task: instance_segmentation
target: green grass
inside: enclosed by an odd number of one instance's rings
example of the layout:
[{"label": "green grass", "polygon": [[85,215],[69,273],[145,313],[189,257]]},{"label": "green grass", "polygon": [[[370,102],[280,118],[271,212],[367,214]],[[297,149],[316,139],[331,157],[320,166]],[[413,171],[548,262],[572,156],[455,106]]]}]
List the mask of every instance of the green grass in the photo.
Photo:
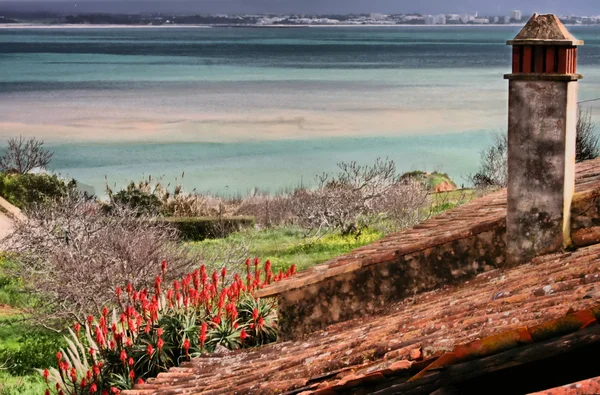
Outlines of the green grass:
[{"label": "green grass", "polygon": [[208,240],[192,244],[198,247],[210,251],[223,248],[228,245],[239,243],[248,243],[251,257],[258,257],[263,261],[269,259],[273,265],[273,271],[286,270],[294,263],[300,271],[338,256],[347,253],[356,248],[373,242],[383,237],[383,233],[376,230],[366,229],[358,238],[353,235],[347,236],[342,236],[338,234],[329,234],[319,238],[305,237],[302,229],[295,227],[281,227],[277,228],[259,231],[255,230],[247,230],[235,233],[224,239]]},{"label": "green grass", "polygon": [[45,386],[40,376],[34,369],[49,367],[55,363],[54,358],[56,351],[65,345],[61,335],[43,328],[36,324],[22,313],[21,308],[34,306],[34,300],[22,290],[20,281],[8,274],[8,269],[15,264],[5,259],[0,259],[0,395],[33,394],[40,394],[44,392]]},{"label": "green grass", "polygon": [[23,376],[14,376],[9,373],[0,370],[0,395],[41,395],[44,393],[46,386],[42,378],[39,374],[34,374]]}]

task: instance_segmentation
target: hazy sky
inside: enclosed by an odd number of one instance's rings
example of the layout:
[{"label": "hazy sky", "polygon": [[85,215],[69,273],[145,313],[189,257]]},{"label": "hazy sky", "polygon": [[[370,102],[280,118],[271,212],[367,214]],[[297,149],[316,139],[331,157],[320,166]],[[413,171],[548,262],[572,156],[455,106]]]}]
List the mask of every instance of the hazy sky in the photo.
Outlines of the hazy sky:
[{"label": "hazy sky", "polygon": [[479,12],[484,14],[503,15],[514,9],[519,9],[525,12],[572,14],[600,14],[600,0],[73,0],[67,1],[45,0],[0,0],[0,9],[29,9],[66,12],[138,12],[142,11],[151,12],[159,11],[213,13],[262,13],[266,12],[279,13],[295,12],[300,13],[342,13],[365,12],[399,13],[414,12],[426,13]]}]

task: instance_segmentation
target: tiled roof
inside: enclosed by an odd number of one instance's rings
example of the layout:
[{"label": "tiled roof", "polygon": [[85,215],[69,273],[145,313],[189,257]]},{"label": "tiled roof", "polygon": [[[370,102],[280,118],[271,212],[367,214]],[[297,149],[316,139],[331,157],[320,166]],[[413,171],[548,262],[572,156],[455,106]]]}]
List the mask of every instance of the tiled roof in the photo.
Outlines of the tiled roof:
[{"label": "tiled roof", "polygon": [[563,386],[552,389],[531,394],[529,395],[583,395],[600,394],[600,377],[596,377],[591,379],[580,381],[579,382]]},{"label": "tiled roof", "polygon": [[[449,287],[420,295],[390,307],[388,314],[357,319],[334,325],[301,341],[272,344],[261,348],[199,358],[163,374],[127,394],[160,394],[193,393],[203,391],[207,393],[279,393],[300,389],[310,391],[326,389],[343,393],[347,388],[365,380],[383,380],[387,377],[405,375],[407,379],[425,367],[422,361],[453,350],[456,346],[468,343],[507,331],[535,332],[540,324],[562,317],[570,310],[575,311],[590,309],[600,303],[600,246],[591,246],[572,253],[550,255],[505,272],[497,270],[485,273],[471,281],[456,287]],[[594,317],[588,311],[587,318]]]},{"label": "tiled roof", "polygon": [[[276,343],[259,348],[200,357],[162,374],[131,391],[126,391],[124,395],[202,393],[210,394],[233,393],[317,393],[322,394],[349,393],[354,386],[376,385],[390,381],[403,383],[426,369],[441,364],[450,364],[471,357],[481,357],[545,340],[597,324],[596,317],[600,317],[600,245],[593,245],[573,252],[556,254],[536,258],[530,263],[507,270],[491,270],[463,283],[412,296],[398,303],[392,304],[380,314],[358,318],[332,325],[301,340]],[[588,194],[600,188],[600,161],[591,161],[578,167],[577,192]],[[425,243],[439,230],[426,224],[417,228],[422,238],[413,230],[407,233],[415,243]],[[506,193],[502,191],[486,198],[495,206],[491,220],[500,221],[505,213],[502,203]],[[464,214],[472,219],[471,213],[461,208],[445,215],[458,223]],[[398,238],[406,237],[396,235],[377,245],[397,247]],[[363,259],[370,255],[366,246],[363,253],[354,253],[348,256]]]}]

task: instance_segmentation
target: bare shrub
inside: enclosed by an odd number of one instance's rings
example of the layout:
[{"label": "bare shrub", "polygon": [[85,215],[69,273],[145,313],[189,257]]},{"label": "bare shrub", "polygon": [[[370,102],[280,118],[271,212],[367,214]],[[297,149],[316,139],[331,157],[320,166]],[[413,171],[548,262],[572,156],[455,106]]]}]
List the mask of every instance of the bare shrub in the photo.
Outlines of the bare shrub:
[{"label": "bare shrub", "polygon": [[47,169],[50,162],[54,154],[45,148],[43,142],[33,138],[25,140],[21,135],[19,138],[12,138],[8,140],[8,146],[5,153],[0,159],[0,171],[7,173],[25,174],[36,168]]},{"label": "bare shrub", "polygon": [[385,227],[383,232],[388,233],[413,226],[427,218],[427,212],[423,209],[427,204],[429,194],[423,183],[417,180],[406,179],[401,183],[396,183],[379,199],[375,201],[374,213],[383,213],[384,218],[391,221],[387,221],[379,222]]},{"label": "bare shrub", "polygon": [[[304,227],[318,233],[324,230],[340,230],[342,234],[349,234],[359,232],[361,227],[368,223],[368,219],[382,215],[397,221],[406,221],[408,217],[418,215],[413,211],[425,202],[427,193],[423,185],[419,183],[405,184],[397,173],[396,166],[392,160],[378,158],[372,166],[363,166],[354,162],[342,163],[338,164],[339,171],[336,175],[324,174],[317,178],[318,185],[315,190],[306,190],[298,191],[293,197],[293,209],[299,224]],[[420,204],[413,204],[420,200]]]},{"label": "bare shrub", "polygon": [[[263,193],[259,191],[255,191],[240,201],[234,212],[235,215],[250,215],[255,217],[258,225],[266,227],[293,224],[297,223],[294,213],[293,207],[294,203],[292,198],[293,194],[286,193],[282,193],[272,196],[267,193]],[[297,192],[303,189],[298,189]]]},{"label": "bare shrub", "polygon": [[590,110],[585,111],[585,112],[579,109],[577,123],[576,148],[576,161],[579,162],[586,160],[598,158],[600,155],[600,148],[599,137],[595,130],[596,128],[592,120]]},{"label": "bare shrub", "polygon": [[142,216],[128,208],[117,206],[108,217],[97,202],[76,193],[70,193],[67,197],[31,207],[25,211],[25,218],[16,222],[14,232],[4,241],[6,251],[16,254],[20,264],[15,274],[22,279],[27,290],[43,301],[43,312],[57,319],[75,319],[81,322],[87,314],[96,313],[113,298],[114,289],[129,282],[135,287],[150,287],[163,259],[168,261],[172,276],[177,277],[192,267],[200,259],[192,255],[187,248],[177,243],[176,231],[162,222],[148,216]]},{"label": "bare shrub", "polygon": [[478,173],[468,176],[468,180],[477,188],[501,188],[506,187],[508,180],[508,138],[506,134],[502,133],[496,133],[493,137],[493,141],[490,146],[481,151],[480,156],[480,163]]}]

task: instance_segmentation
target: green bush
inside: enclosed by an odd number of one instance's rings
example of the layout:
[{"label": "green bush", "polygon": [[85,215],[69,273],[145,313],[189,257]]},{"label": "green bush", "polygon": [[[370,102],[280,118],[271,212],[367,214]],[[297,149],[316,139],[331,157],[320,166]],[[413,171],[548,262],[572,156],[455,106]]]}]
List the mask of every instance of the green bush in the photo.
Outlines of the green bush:
[{"label": "green bush", "polygon": [[170,217],[163,219],[168,223],[174,225],[178,230],[182,239],[189,241],[201,241],[207,239],[226,237],[232,233],[255,226],[255,217],[240,216],[238,217]]},{"label": "green bush", "polygon": [[8,372],[16,376],[21,376],[34,373],[34,369],[40,369],[52,365],[55,361],[54,354],[56,350],[66,345],[63,336],[57,333],[43,330],[38,330],[23,334],[18,339],[19,349],[4,349],[0,348],[0,365],[3,365]]},{"label": "green bush", "polygon": [[43,174],[10,174],[0,173],[0,195],[12,204],[22,209],[30,205],[40,203],[52,199],[65,196],[69,188],[76,185],[75,181],[66,182],[55,175]]},{"label": "green bush", "polygon": [[42,377],[37,373],[25,376],[13,376],[4,371],[0,370],[0,395],[18,395],[43,394],[46,386]]},{"label": "green bush", "polygon": [[128,188],[127,190],[122,190],[111,196],[111,204],[106,208],[109,212],[115,204],[116,204],[128,207],[134,210],[141,215],[154,215],[160,212],[162,207],[162,203],[156,195],[136,189],[132,189]]}]

